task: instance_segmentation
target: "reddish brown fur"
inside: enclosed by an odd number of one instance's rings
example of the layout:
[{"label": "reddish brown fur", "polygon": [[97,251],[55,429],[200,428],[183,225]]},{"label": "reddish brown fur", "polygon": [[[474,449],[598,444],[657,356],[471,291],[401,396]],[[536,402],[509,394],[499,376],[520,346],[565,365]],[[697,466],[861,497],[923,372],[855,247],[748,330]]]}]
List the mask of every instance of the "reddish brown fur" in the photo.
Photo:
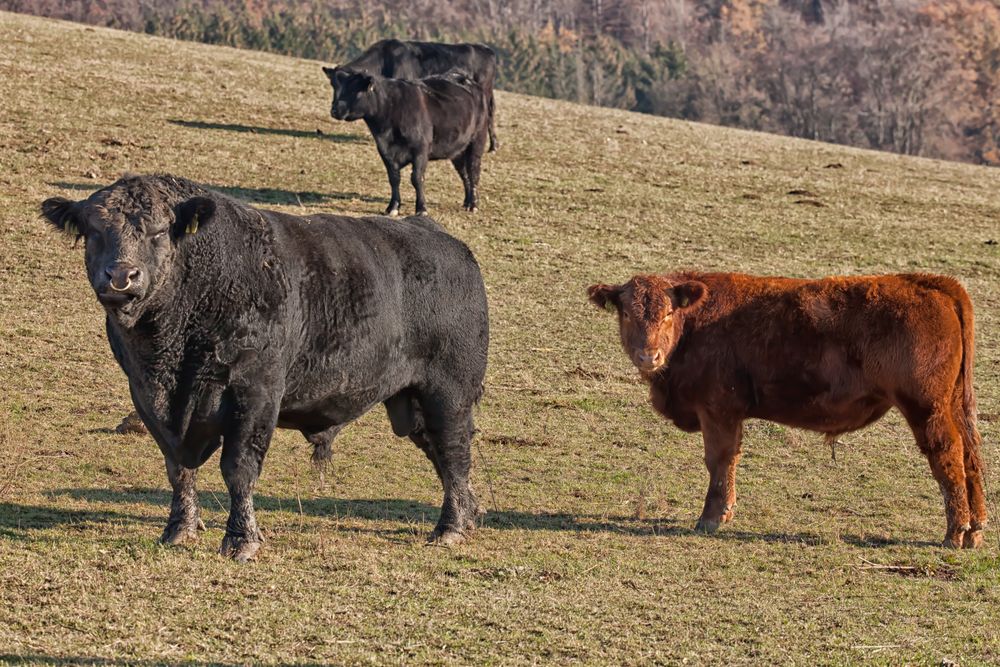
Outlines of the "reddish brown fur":
[{"label": "reddish brown fur", "polygon": [[756,417],[833,436],[869,425],[895,406],[904,415],[943,492],[947,519],[946,546],[979,547],[987,520],[973,386],[974,324],[972,305],[964,288],[953,278],[923,274],[829,278],[818,280],[760,277],[739,274],[686,272],[661,276],[636,276],[621,286],[594,285],[589,288],[590,299],[597,305],[617,309],[623,346],[650,386],[653,407],[683,430],[703,432],[710,485],[698,527],[710,531],[732,518],[735,501],[735,467],[740,457],[743,420]]}]

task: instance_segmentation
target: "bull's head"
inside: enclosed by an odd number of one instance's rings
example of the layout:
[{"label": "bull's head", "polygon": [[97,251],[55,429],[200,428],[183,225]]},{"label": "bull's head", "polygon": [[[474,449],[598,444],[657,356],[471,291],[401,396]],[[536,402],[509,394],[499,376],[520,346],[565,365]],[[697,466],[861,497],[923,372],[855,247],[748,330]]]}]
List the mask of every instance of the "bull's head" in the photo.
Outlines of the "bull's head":
[{"label": "bull's head", "polygon": [[625,284],[616,286],[601,284],[592,285],[588,289],[589,298],[597,306],[616,312],[619,320],[621,342],[626,352],[637,368],[644,373],[653,373],[666,365],[679,340],[685,315],[703,304],[708,288],[701,282],[691,281],[674,284],[661,276],[634,276]]},{"label": "bull's head", "polygon": [[332,68],[322,67],[329,80],[333,89],[333,98],[331,106],[331,116],[338,120],[352,121],[358,120],[375,111],[376,102],[373,94],[375,90],[375,80],[373,76],[336,67]]},{"label": "bull's head", "polygon": [[193,234],[213,216],[216,204],[207,197],[194,197],[174,206],[145,187],[141,178],[125,178],[82,201],[74,202],[61,197],[47,199],[41,206],[42,216],[58,229],[76,240],[83,239],[85,243],[85,261],[88,277],[99,301],[123,326],[133,326],[169,279],[178,247],[185,237]]}]

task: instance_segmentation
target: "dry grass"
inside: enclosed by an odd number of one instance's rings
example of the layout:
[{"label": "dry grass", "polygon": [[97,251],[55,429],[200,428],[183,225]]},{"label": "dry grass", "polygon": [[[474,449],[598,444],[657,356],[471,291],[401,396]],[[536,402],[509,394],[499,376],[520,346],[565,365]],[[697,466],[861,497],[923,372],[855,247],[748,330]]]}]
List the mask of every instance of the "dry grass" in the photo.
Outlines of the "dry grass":
[{"label": "dry grass", "polygon": [[[979,312],[977,379],[986,457],[994,472],[1000,463],[1000,249],[1000,171],[868,152],[505,94],[498,96],[502,153],[486,159],[480,214],[462,213],[460,181],[443,162],[429,169],[429,206],[443,225],[472,246],[485,270],[494,332],[486,397],[478,418],[477,486],[492,511],[471,543],[448,550],[424,547],[441,493],[421,452],[392,436],[384,415],[373,413],[346,430],[324,475],[313,469],[301,435],[278,432],[259,489],[259,517],[269,538],[259,563],[241,568],[214,555],[224,527],[226,494],[214,463],[201,476],[207,532],[198,548],[167,550],[156,544],[169,504],[163,464],[152,441],[109,433],[129,405],[126,384],[106,345],[101,314],[83,274],[81,253],[37,221],[38,202],[57,193],[80,198],[126,171],[169,171],[206,182],[244,198],[293,211],[378,212],[389,195],[383,170],[363,127],[329,120],[327,85],[320,64],[0,14],[0,625],[0,662],[64,663],[632,663],[931,664],[947,657],[966,665],[1000,662],[1000,536],[994,531],[980,553],[952,553],[936,547],[945,525],[939,492],[898,415],[844,439],[834,463],[820,437],[762,423],[748,427],[736,521],[712,538],[692,532],[707,482],[699,437],[682,434],[653,416],[607,316],[585,303],[584,285],[646,271],[693,267],[801,275],[926,270],[954,274],[967,284]],[[988,479],[994,517],[1000,479]],[[404,208],[412,212],[412,192],[404,186]]]}]

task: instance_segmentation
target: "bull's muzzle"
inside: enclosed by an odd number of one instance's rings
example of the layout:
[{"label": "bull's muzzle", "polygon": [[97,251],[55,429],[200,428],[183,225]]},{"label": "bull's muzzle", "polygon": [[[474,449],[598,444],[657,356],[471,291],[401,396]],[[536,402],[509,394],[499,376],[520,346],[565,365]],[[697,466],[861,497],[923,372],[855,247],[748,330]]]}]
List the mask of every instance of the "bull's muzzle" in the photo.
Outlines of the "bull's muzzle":
[{"label": "bull's muzzle", "polygon": [[97,298],[103,305],[118,308],[142,296],[144,291],[142,270],[137,266],[121,263],[117,263],[106,268],[104,272],[108,282],[102,286],[97,286]]}]

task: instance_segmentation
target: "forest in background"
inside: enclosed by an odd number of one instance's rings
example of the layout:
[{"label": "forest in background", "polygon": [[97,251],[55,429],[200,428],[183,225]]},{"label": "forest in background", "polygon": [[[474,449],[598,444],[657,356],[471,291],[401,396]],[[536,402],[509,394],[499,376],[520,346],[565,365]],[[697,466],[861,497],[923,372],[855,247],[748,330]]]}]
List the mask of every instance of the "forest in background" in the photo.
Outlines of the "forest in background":
[{"label": "forest in background", "polygon": [[449,41],[482,41],[494,47],[500,57],[499,87],[506,90],[907,154],[1000,165],[1000,0],[354,0],[0,0],[0,9],[78,21],[175,38],[275,52],[337,63],[351,58],[379,39],[387,37]]}]

